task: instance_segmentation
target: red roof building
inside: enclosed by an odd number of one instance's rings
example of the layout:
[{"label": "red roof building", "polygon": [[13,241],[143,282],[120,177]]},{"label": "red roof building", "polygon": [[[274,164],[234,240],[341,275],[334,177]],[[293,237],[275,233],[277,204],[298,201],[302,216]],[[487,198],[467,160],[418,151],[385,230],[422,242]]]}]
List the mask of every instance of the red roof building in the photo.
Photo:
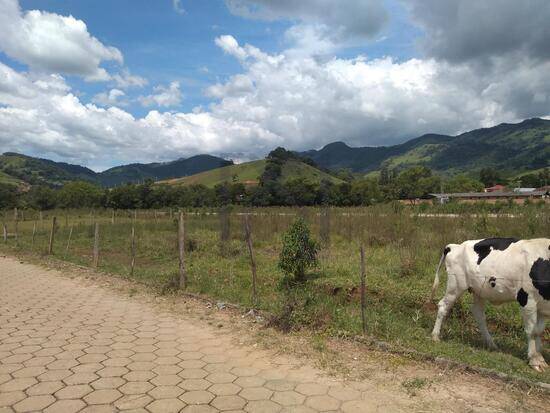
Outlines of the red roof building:
[{"label": "red roof building", "polygon": [[484,192],[498,192],[503,191],[506,189],[505,186],[498,184],[497,185],[487,188],[485,188]]}]

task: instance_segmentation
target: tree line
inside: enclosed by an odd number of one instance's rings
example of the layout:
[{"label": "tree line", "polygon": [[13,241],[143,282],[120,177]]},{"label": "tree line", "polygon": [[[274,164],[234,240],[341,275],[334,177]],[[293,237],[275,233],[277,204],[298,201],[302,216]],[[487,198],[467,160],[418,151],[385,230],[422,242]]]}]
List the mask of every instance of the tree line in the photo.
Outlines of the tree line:
[{"label": "tree line", "polygon": [[[278,147],[269,154],[264,172],[259,179],[258,185],[246,186],[242,183],[227,181],[212,187],[201,185],[180,186],[155,184],[151,180],[141,184],[129,184],[110,189],[106,189],[89,182],[81,181],[70,182],[58,189],[37,185],[26,192],[20,192],[12,185],[0,184],[0,208],[20,207],[38,209],[100,207],[120,209],[141,209],[171,207],[217,207],[227,205],[262,206],[310,206],[319,205],[342,206],[366,206],[394,200],[423,198],[429,193],[482,191],[484,187],[506,182],[496,170],[482,169],[479,180],[465,175],[458,175],[445,179],[435,174],[426,166],[415,166],[399,172],[383,168],[378,177],[359,177],[346,170],[336,172],[326,171],[339,178],[336,183],[326,178],[315,184],[302,177],[282,180],[283,164],[291,159],[303,161],[315,166],[311,160],[301,158],[294,153]],[[527,182],[535,187],[547,180],[548,169],[538,174],[527,175]]]}]

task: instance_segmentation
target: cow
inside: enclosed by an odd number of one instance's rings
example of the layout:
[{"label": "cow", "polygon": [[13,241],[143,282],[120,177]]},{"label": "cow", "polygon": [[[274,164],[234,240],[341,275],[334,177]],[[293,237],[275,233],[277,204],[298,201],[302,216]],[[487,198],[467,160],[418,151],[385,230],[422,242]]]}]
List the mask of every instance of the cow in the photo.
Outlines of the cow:
[{"label": "cow", "polygon": [[439,272],[444,261],[448,276],[445,295],[438,303],[438,313],[432,333],[432,340],[439,341],[441,328],[443,321],[456,301],[468,290],[473,294],[472,312],[477,322],[485,343],[490,349],[497,349],[487,328],[484,308],[487,301],[496,304],[517,301],[521,309],[524,329],[527,336],[529,365],[540,373],[548,366],[542,354],[541,338],[545,328],[545,316],[550,316],[550,239],[545,238],[526,240],[511,238],[489,238],[477,240],[469,240],[459,244],[450,244],[445,247],[437,268],[430,298],[431,303],[439,283]]}]

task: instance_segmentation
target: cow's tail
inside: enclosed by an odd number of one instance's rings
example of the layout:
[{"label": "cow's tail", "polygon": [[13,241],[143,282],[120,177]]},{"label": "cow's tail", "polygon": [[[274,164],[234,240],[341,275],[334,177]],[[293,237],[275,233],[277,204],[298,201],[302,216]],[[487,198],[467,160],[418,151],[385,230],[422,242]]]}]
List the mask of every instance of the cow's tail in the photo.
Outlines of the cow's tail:
[{"label": "cow's tail", "polygon": [[429,300],[428,302],[432,302],[439,284],[439,273],[442,265],[446,257],[451,248],[447,246],[444,250],[442,254],[437,267],[433,284]]}]

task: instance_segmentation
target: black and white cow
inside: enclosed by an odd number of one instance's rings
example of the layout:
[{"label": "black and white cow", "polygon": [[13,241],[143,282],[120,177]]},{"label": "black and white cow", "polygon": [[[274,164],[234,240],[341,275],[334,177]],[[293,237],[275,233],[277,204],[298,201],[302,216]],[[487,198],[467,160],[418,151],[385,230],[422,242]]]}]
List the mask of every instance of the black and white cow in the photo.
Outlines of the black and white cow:
[{"label": "black and white cow", "polygon": [[521,308],[524,328],[527,335],[529,364],[538,371],[542,371],[548,366],[542,355],[541,337],[544,333],[545,325],[544,316],[550,316],[550,239],[519,240],[512,238],[491,238],[480,240],[469,240],[459,244],[449,244],[445,248],[437,269],[431,295],[432,300],[439,283],[439,271],[444,261],[448,276],[445,296],[439,301],[437,318],[432,333],[432,338],[438,342],[442,323],[452,307],[465,291],[473,292],[474,299],[472,311],[487,346],[491,348],[496,348],[492,338],[487,329],[484,307],[486,301],[497,304],[517,300]]}]

